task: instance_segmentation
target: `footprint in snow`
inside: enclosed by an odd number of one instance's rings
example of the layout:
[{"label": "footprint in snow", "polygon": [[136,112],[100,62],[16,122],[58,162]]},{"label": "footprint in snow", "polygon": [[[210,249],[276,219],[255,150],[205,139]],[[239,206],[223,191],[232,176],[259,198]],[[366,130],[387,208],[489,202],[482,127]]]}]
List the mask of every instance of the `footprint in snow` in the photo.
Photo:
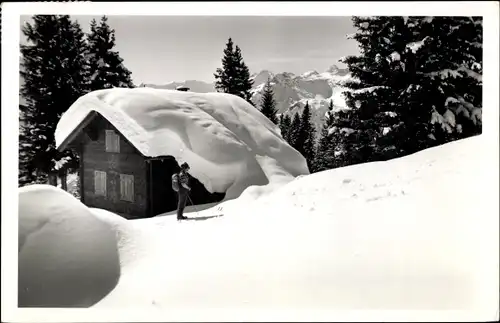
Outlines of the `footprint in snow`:
[{"label": "footprint in snow", "polygon": [[366,202],[371,202],[379,200],[380,199],[384,197],[382,196],[376,196],[378,197],[374,197],[367,199],[366,198]]}]

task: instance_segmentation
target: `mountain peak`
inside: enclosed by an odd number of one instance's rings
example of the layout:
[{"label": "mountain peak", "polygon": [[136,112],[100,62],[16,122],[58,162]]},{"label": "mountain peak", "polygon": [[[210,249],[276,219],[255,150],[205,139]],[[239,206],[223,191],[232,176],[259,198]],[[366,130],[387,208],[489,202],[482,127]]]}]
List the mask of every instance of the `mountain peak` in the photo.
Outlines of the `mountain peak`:
[{"label": "mountain peak", "polygon": [[327,73],[331,75],[340,76],[344,76],[348,74],[349,74],[349,72],[348,68],[340,68],[336,65],[332,65],[327,69],[325,73]]},{"label": "mountain peak", "polygon": [[308,71],[302,74],[301,77],[305,78],[317,75],[319,75],[319,73],[315,70],[310,70],[312,71]]},{"label": "mountain peak", "polygon": [[274,74],[270,71],[265,69],[257,73],[252,74],[251,77],[255,77],[265,75],[270,75]]},{"label": "mountain peak", "polygon": [[275,75],[275,78],[280,81],[289,80],[293,79],[295,76],[295,74],[290,72],[283,72]]},{"label": "mountain peak", "polygon": [[339,70],[338,66],[334,64],[335,65],[331,65],[326,71],[326,72],[334,74],[336,74],[340,71]]},{"label": "mountain peak", "polygon": [[263,83],[267,82],[268,79],[272,79],[274,76],[274,74],[268,70],[263,70],[258,73],[253,74],[251,77],[251,78],[253,81],[255,86]]}]

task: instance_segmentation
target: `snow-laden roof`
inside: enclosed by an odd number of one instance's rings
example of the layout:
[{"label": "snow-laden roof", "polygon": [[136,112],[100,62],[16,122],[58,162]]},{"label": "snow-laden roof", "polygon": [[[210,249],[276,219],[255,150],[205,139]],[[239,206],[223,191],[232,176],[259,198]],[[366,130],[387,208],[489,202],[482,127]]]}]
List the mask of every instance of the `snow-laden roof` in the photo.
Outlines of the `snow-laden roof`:
[{"label": "snow-laden roof", "polygon": [[[273,170],[263,169],[269,165],[278,165],[283,170],[278,173],[292,178],[299,175],[309,173],[304,157],[286,143],[279,133],[278,128],[255,108],[244,100],[236,96],[222,93],[199,93],[147,88],[115,88],[91,92],[79,98],[60,119],[55,134],[56,144],[59,148],[91,112],[96,111],[117,128],[140,153],[147,157],[172,156],[180,163],[184,161],[190,163],[192,175],[201,181],[209,191],[226,192],[226,197],[237,196],[249,185],[264,185],[272,181],[266,174],[276,174]],[[277,163],[261,163],[262,158],[274,159]]]}]

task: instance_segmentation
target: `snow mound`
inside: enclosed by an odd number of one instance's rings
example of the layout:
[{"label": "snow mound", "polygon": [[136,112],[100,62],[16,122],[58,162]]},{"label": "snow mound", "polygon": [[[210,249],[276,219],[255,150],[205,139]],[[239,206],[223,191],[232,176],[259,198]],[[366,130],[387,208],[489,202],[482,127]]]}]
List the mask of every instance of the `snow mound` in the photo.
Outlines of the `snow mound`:
[{"label": "snow mound", "polygon": [[61,145],[64,141],[90,112],[95,111],[99,113],[118,129],[144,156],[152,157],[169,155],[175,157],[179,163],[188,162],[191,167],[190,173],[200,181],[211,192],[226,192],[226,200],[240,195],[243,190],[252,185],[265,185],[276,180],[265,175],[274,173],[263,168],[273,163],[259,164],[259,156],[265,156],[275,160],[277,165],[292,177],[309,173],[305,159],[280,136],[278,127],[271,122],[256,108],[237,96],[220,93],[200,93],[144,88],[127,89],[123,88],[110,89],[94,91],[79,98],[62,117],[57,127],[55,135],[57,147]]},{"label": "snow mound", "polygon": [[96,303],[106,296],[116,285],[120,276],[120,263],[115,232],[109,225],[95,217],[86,206],[82,204],[71,195],[55,187],[47,185],[32,185],[19,188],[19,248],[18,261],[19,267],[18,290],[19,307],[87,307]]}]

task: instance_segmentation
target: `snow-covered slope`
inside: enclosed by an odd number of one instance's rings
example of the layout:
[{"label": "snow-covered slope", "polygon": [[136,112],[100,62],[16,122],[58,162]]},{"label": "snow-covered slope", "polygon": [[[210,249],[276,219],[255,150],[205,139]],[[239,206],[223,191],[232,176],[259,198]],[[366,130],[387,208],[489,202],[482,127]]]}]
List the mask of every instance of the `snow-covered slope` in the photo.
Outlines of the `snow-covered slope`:
[{"label": "snow-covered slope", "polygon": [[[260,197],[249,194],[204,210],[188,210],[190,216],[201,220],[180,222],[167,215],[144,220],[126,221],[103,210],[91,210],[96,217],[109,224],[116,231],[121,265],[120,281],[114,290],[95,305],[96,309],[120,309],[121,315],[134,308],[154,310],[162,309],[167,317],[173,310],[183,308],[188,310],[181,319],[193,320],[207,309],[262,309],[277,310],[275,318],[279,319],[280,310],[306,310],[323,313],[322,320],[334,320],[326,314],[333,310],[457,310],[471,314],[478,311],[492,315],[498,310],[498,215],[487,210],[489,198],[482,189],[491,190],[488,171],[477,167],[483,160],[486,147],[481,137],[475,137],[389,161],[352,166],[303,176]],[[63,264],[73,259],[62,229],[61,231],[41,232],[33,243],[31,253],[24,255],[26,247],[20,248],[21,270],[37,271],[37,262],[27,262],[36,255],[37,245],[46,257],[63,257],[57,262]],[[21,227],[31,218],[45,218],[49,212],[57,213],[60,207],[51,210],[51,205],[66,202],[67,193],[55,192],[53,196],[38,200],[22,199],[21,204],[33,205],[28,212],[23,206],[19,215]],[[72,201],[67,201],[73,211],[66,216],[68,225],[73,220],[73,234],[87,237],[79,242],[85,250],[87,243],[108,236],[108,231],[89,231],[78,226],[79,213],[89,212]],[[95,264],[88,272],[112,265],[113,259],[102,259],[97,249],[95,254],[80,255],[78,260]],[[205,217],[214,214],[221,206],[226,216],[200,221]],[[52,275],[64,275],[67,267],[54,265]],[[112,251],[114,241],[102,242],[101,247]],[[416,320],[415,316],[398,316],[403,320]],[[42,295],[37,294],[33,301],[43,302]],[[27,188],[20,188],[22,196]],[[58,195],[66,197],[59,202]],[[230,320],[243,319],[232,316]]]},{"label": "snow-covered slope", "polygon": [[226,200],[240,195],[243,190],[252,185],[264,185],[291,179],[296,176],[309,173],[305,159],[282,138],[277,127],[249,103],[237,96],[220,93],[199,93],[147,88],[116,88],[91,92],[78,99],[61,118],[55,132],[56,144],[58,148],[87,115],[93,111],[98,112],[112,124],[145,156],[153,157],[171,155],[180,163],[187,161],[191,167],[190,173],[200,181],[210,192],[226,192]]},{"label": "snow-covered slope", "polygon": [[275,75],[267,71],[262,72],[253,76],[254,84],[252,100],[259,107],[264,85],[268,77],[271,81],[279,114],[287,114],[292,116],[297,112],[301,113],[307,101],[311,109],[313,123],[319,132],[323,123],[325,114],[328,110],[331,100],[334,106],[334,110],[345,108],[345,100],[342,93],[345,89],[341,84],[351,76],[346,69],[340,69],[335,65],[333,65],[324,72],[320,73],[314,70],[306,72],[300,75],[296,75],[292,73],[280,73]]}]

